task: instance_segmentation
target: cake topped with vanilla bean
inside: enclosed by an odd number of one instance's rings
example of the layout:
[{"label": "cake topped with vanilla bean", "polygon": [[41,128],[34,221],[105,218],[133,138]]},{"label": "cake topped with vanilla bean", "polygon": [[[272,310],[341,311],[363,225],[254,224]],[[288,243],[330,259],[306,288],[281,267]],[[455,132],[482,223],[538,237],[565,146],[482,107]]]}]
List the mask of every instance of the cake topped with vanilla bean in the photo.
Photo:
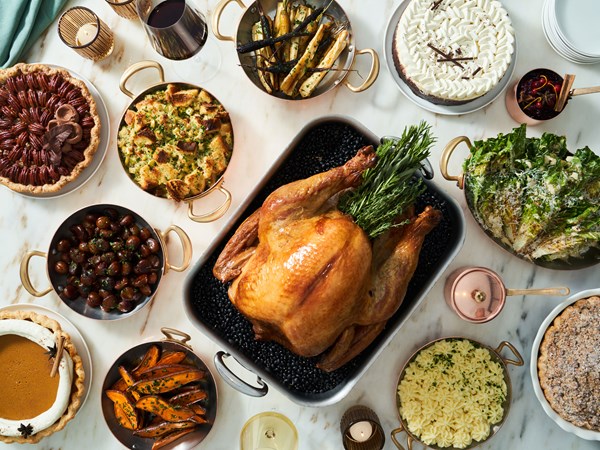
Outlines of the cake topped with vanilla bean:
[{"label": "cake topped with vanilla bean", "polygon": [[498,1],[492,0],[411,0],[401,16],[393,39],[393,54],[395,66],[401,77],[417,95],[435,104],[448,105],[463,104],[483,96],[497,86],[505,74],[511,62],[515,44],[513,27],[506,11]]}]

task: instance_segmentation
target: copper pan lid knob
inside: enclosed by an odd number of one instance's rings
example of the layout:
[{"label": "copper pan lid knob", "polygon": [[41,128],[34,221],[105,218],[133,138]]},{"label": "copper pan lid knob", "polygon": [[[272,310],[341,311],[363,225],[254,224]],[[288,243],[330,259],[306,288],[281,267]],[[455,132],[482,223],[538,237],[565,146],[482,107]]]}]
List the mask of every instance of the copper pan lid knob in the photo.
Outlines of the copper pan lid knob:
[{"label": "copper pan lid knob", "polygon": [[481,323],[489,321],[498,315],[504,306],[506,295],[506,290],[502,281],[497,274],[490,270],[482,267],[462,267],[451,273],[446,282],[444,294],[447,303],[462,319],[476,323]]}]

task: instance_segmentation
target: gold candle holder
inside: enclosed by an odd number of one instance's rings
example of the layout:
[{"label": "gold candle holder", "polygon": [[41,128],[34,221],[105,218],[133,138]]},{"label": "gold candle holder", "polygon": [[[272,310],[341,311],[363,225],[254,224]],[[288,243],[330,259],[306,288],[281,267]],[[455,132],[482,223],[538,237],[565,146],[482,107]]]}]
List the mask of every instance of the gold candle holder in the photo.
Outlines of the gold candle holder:
[{"label": "gold candle holder", "polygon": [[73,7],[63,13],[58,22],[58,30],[59,36],[64,43],[85,58],[95,61],[103,59],[112,53],[114,46],[114,36],[108,25],[104,22],[92,11],[85,7]]},{"label": "gold candle holder", "polygon": [[118,15],[124,18],[129,19],[137,19],[138,15],[136,5],[136,0],[105,0]]},{"label": "gold candle holder", "polygon": [[343,445],[345,450],[382,450],[385,442],[385,436],[378,417],[374,411],[363,405],[357,405],[348,409],[341,418],[340,425],[342,436]]}]

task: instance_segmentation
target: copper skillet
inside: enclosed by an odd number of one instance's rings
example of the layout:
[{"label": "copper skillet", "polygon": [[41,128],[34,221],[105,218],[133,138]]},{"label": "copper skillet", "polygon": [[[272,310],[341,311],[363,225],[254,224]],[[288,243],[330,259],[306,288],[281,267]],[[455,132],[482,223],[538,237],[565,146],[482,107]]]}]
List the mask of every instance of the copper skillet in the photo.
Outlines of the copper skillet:
[{"label": "copper skillet", "polygon": [[163,351],[184,351],[187,355],[184,363],[192,365],[202,370],[206,373],[205,379],[200,382],[207,393],[207,399],[202,401],[202,405],[206,408],[205,418],[208,423],[202,425],[195,431],[170,444],[166,449],[188,450],[195,447],[204,440],[212,428],[216,419],[218,402],[217,387],[211,372],[202,359],[196,354],[188,343],[191,338],[188,334],[173,328],[162,327],[161,331],[166,338],[143,343],[129,349],[115,360],[105,377],[101,394],[101,405],[104,418],[111,432],[125,447],[140,450],[151,450],[154,440],[137,437],[131,431],[119,426],[114,415],[113,402],[103,393],[114,385],[121,376],[119,372],[119,365],[128,368],[136,366],[151,346],[156,345]]},{"label": "copper skillet", "polygon": [[[482,441],[474,441],[464,449],[471,449],[488,440],[497,433],[505,421],[508,414],[512,396],[512,388],[508,371],[507,365],[512,364],[516,366],[524,366],[524,361],[520,353],[512,344],[507,341],[502,341],[495,349],[479,342],[465,337],[448,337],[437,339],[429,342],[414,352],[404,365],[400,373],[394,394],[396,399],[396,408],[401,426],[391,431],[391,439],[399,450],[405,450],[396,437],[396,435],[404,431],[407,435],[407,450],[413,450],[413,442],[417,442],[427,448],[438,450],[459,450],[452,447],[441,447],[434,445],[427,445],[409,431],[407,423],[402,417],[400,413],[401,400],[398,394],[398,387],[403,379],[409,365],[417,356],[421,351],[440,341],[447,340],[467,340],[476,347],[483,348],[489,351],[492,360],[500,364],[503,370],[504,378],[507,388],[507,395],[503,405],[503,416],[500,422],[491,426],[490,433],[488,437]],[[516,359],[503,358],[500,353],[506,347],[510,349]]]},{"label": "copper skillet", "polygon": [[[349,43],[338,59],[336,64],[341,70],[329,73],[316,88],[314,92],[309,98],[318,96],[336,87],[340,84],[344,84],[352,92],[361,92],[369,88],[376,80],[379,74],[380,64],[377,52],[370,48],[359,50],[355,48],[354,36],[348,16],[337,2],[333,1],[325,12],[340,23],[345,23],[349,32]],[[215,8],[212,21],[212,29],[216,38],[223,41],[230,41],[238,44],[251,42],[251,32],[253,24],[260,20],[256,2],[251,3],[248,7],[240,0],[222,0]],[[226,6],[234,1],[244,11],[239,21],[235,37],[223,35],[220,31],[220,22],[222,13]],[[347,79],[350,70],[353,66],[356,55],[367,54],[371,56],[372,61],[369,73],[364,82],[358,86],[352,85]],[[266,92],[258,77],[257,73],[254,69],[254,57],[252,53],[238,54],[239,62],[249,79],[262,91]],[[259,0],[266,15],[273,17],[278,0]],[[302,97],[292,98],[280,92],[269,95],[288,100],[302,100]],[[331,0],[317,0],[312,3],[316,7],[328,4]]]},{"label": "copper skillet", "polygon": [[[597,248],[592,248],[579,258],[559,259],[548,261],[541,259],[529,259],[515,252],[508,246],[494,236],[487,230],[482,227],[480,223],[476,220],[481,229],[498,245],[513,255],[519,258],[544,268],[559,270],[574,270],[586,268],[594,265],[600,263],[600,250]],[[454,151],[461,143],[465,143],[471,152],[473,145],[468,137],[464,136],[460,136],[453,139],[447,144],[442,153],[440,160],[440,172],[445,179],[451,181],[456,181],[458,188],[465,191],[465,197],[467,205],[475,219],[474,207],[471,201],[471,196],[465,188],[465,179],[469,173],[462,173],[459,175],[451,175],[448,170],[448,166],[450,158]]]},{"label": "copper skillet", "polygon": [[[119,84],[120,90],[132,100],[123,113],[117,129],[117,135],[121,128],[125,123],[125,118],[126,112],[147,95],[161,90],[165,90],[169,84],[174,85],[181,89],[194,89],[203,90],[203,88],[189,83],[179,82],[165,82],[164,71],[162,66],[157,61],[141,61],[128,67],[121,77]],[[203,223],[215,221],[224,215],[228,209],[231,203],[231,193],[223,187],[224,177],[223,173],[217,181],[202,192],[198,194],[182,200],[188,204],[188,216],[192,221]],[[157,70],[159,76],[160,82],[147,88],[136,96],[125,86],[133,75],[150,68],[153,68]],[[212,211],[198,215],[193,213],[193,202],[196,200],[206,196],[216,190],[220,191],[225,197],[222,204]],[[123,168],[129,179],[141,189],[141,188],[130,176],[122,158],[120,158]]]}]

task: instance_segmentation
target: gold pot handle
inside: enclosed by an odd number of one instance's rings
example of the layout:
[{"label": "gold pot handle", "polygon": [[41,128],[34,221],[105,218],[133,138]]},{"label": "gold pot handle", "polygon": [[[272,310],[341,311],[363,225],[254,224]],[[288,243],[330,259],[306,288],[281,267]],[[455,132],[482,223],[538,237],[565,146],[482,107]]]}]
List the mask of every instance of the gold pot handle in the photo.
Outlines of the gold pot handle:
[{"label": "gold pot handle", "polygon": [[[186,333],[176,329],[168,327],[161,327],[161,331],[165,336],[167,341],[175,342],[185,346],[191,350],[192,348],[187,342],[191,340],[191,336]],[[181,339],[174,337],[174,335],[180,337]]]},{"label": "gold pot handle", "polygon": [[188,217],[195,222],[204,223],[215,221],[224,215],[228,209],[231,203],[232,197],[230,192],[222,186],[223,181],[220,181],[217,186],[217,188],[225,197],[225,198],[222,204],[211,212],[199,215],[195,215],[193,211],[193,201],[188,201]]},{"label": "gold pot handle", "polygon": [[38,291],[38,290],[34,288],[29,275],[29,263],[32,257],[39,256],[47,259],[47,254],[41,251],[33,250],[34,251],[27,252],[23,258],[20,265],[20,276],[23,287],[32,295],[36,297],[42,297],[44,296],[53,290],[52,286],[42,291]]},{"label": "gold pot handle", "polygon": [[[502,341],[499,345],[495,350],[505,363],[506,364],[512,364],[516,366],[524,366],[524,360],[519,352],[510,342],[506,341]],[[508,347],[517,359],[515,360],[502,357],[500,353],[504,347]]]},{"label": "gold pot handle", "polygon": [[220,23],[220,19],[223,11],[228,4],[234,2],[236,3],[244,10],[246,7],[241,0],[222,0],[215,8],[212,18],[212,27],[213,33],[217,39],[224,41],[228,41],[235,42],[235,37],[231,36],[226,36],[220,33],[219,29]]},{"label": "gold pot handle", "polygon": [[133,99],[135,96],[128,88],[127,90],[126,84],[132,76],[141,71],[149,68],[153,68],[157,69],[161,83],[164,83],[165,81],[163,68],[158,62],[149,60],[145,60],[133,64],[128,68],[125,71],[122,75],[119,82],[119,87],[122,92],[126,95]]},{"label": "gold pot handle", "polygon": [[[190,238],[184,230],[175,225],[171,225],[163,232],[156,230],[161,237],[164,248],[165,267],[164,271],[165,275],[169,270],[173,270],[177,272],[183,272],[189,267],[192,256],[192,244]],[[167,236],[170,232],[174,232],[179,237],[183,251],[183,260],[181,266],[176,266],[169,263],[168,251],[166,248],[166,244]]]},{"label": "gold pot handle", "polygon": [[[405,431],[403,426],[401,423],[400,427],[397,428],[391,431],[391,438],[393,442],[399,450],[405,450],[396,437],[396,434],[398,434]],[[412,436],[407,433],[407,448],[408,450],[412,450],[413,448],[413,440]]]},{"label": "gold pot handle", "polygon": [[[353,86],[349,81],[345,79],[344,82],[345,86],[351,91],[356,93],[361,92],[369,88],[376,80],[379,74],[380,68],[380,64],[379,57],[376,51],[370,48],[365,48],[367,49],[357,50],[355,55],[367,54],[371,55],[372,62],[369,74],[366,79],[361,85],[357,86]],[[353,62],[352,66],[355,64]]]},{"label": "gold pot handle", "polygon": [[460,136],[453,139],[447,144],[442,153],[440,160],[440,170],[443,177],[447,180],[452,181],[456,181],[459,188],[463,190],[464,184],[464,174],[457,176],[453,176],[448,173],[448,166],[449,160],[452,154],[455,149],[460,143],[465,142],[470,149],[472,146],[471,142],[468,137],[464,136]]}]

